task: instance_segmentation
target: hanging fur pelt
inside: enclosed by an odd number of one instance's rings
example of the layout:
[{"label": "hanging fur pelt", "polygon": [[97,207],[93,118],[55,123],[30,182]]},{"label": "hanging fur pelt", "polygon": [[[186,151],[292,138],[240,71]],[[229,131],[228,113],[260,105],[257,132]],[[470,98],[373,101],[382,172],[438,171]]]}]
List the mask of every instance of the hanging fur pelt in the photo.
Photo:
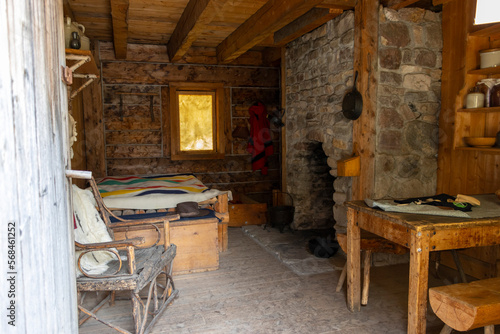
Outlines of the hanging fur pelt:
[{"label": "hanging fur pelt", "polygon": [[[75,241],[82,244],[112,241],[105,224],[99,215],[95,206],[96,203],[91,191],[81,189],[73,184],[73,202],[75,223],[76,227],[74,231]],[[93,275],[100,275],[108,269],[107,263],[117,257],[112,253],[104,251],[96,251],[85,254],[80,261],[80,265],[86,273]],[[75,251],[75,257],[76,273],[78,278],[83,275],[79,270],[77,261],[82,251]]]}]

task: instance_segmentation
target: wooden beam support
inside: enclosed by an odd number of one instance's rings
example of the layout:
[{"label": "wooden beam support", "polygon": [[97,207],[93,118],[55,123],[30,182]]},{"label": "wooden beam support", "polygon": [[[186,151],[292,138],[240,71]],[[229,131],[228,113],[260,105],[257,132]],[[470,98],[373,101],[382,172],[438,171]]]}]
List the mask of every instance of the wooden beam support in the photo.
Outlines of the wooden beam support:
[{"label": "wooden beam support", "polygon": [[173,32],[167,45],[167,51],[170,61],[172,62],[180,60],[198,37],[206,28],[206,27],[225,4],[228,0],[190,0],[186,7]]},{"label": "wooden beam support", "polygon": [[115,53],[115,57],[118,59],[125,59],[127,55],[128,26],[128,18],[129,0],[111,0],[111,10],[113,30],[113,38]]},{"label": "wooden beam support", "polygon": [[434,6],[442,5],[452,1],[455,1],[453,0],[433,0],[432,2]]},{"label": "wooden beam support", "polygon": [[307,12],[314,7],[322,2],[322,0],[270,0],[222,42],[217,47],[217,56],[219,63],[229,63],[286,25]]},{"label": "wooden beam support", "polygon": [[284,46],[299,37],[315,29],[325,23],[343,13],[343,9],[313,8],[305,14],[274,33],[274,44],[277,46]]},{"label": "wooden beam support", "polygon": [[[280,74],[281,78],[280,82],[281,86],[281,99],[280,97],[281,105],[281,109],[286,111],[286,89],[287,85],[286,78],[286,48],[282,47],[281,50],[281,69]],[[286,159],[282,158],[281,161],[281,192],[288,192],[287,183],[287,170]],[[286,126],[281,128],[281,151],[282,157],[286,157],[287,151],[286,144]],[[282,120],[286,125],[286,113],[282,116]]]},{"label": "wooden beam support", "polygon": [[324,1],[316,6],[316,7],[321,8],[338,9],[347,10],[355,8],[356,0],[324,0]]},{"label": "wooden beam support", "polygon": [[406,7],[415,3],[419,1],[420,0],[403,0],[398,3],[391,6],[390,8],[396,10],[398,10]]},{"label": "wooden beam support", "polygon": [[375,168],[376,114],[376,110],[377,102],[376,98],[377,86],[377,79],[376,72],[378,61],[379,0],[358,0],[355,10],[355,27],[360,29],[355,29],[354,46],[354,70],[359,72],[358,83],[358,91],[361,92],[363,100],[363,109],[360,118],[354,121],[353,126],[353,147],[358,148],[356,153],[359,154],[361,161],[360,177],[354,177],[352,183],[352,199],[357,199],[372,198],[374,190]]}]

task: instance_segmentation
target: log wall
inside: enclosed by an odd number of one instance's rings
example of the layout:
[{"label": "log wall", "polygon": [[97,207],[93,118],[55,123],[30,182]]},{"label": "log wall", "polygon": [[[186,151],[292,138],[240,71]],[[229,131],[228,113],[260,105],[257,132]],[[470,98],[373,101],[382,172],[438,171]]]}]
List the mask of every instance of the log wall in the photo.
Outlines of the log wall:
[{"label": "log wall", "polygon": [[[253,57],[249,65],[228,66],[191,64],[173,64],[165,62],[164,58],[156,56],[151,59],[140,55],[145,46],[128,45],[130,49],[138,48],[137,52],[131,52],[133,60],[117,61],[109,50],[108,43],[101,43],[100,48],[102,93],[104,134],[95,138],[104,142],[106,172],[108,176],[119,175],[192,172],[210,187],[248,194],[268,194],[274,188],[280,188],[280,160],[279,156],[280,144],[280,136],[278,131],[273,132],[275,153],[270,160],[269,174],[264,176],[258,171],[253,172],[251,166],[251,155],[246,151],[247,139],[232,138],[231,133],[236,126],[248,124],[249,118],[248,108],[256,101],[262,101],[270,112],[279,105],[279,67],[262,66],[262,62]],[[171,161],[170,152],[168,87],[171,82],[223,83],[226,108],[226,146],[225,158],[221,160],[205,160]],[[152,113],[150,107],[150,96],[140,95],[121,95],[117,92],[154,93]],[[92,124],[86,124],[86,132],[94,131]],[[87,160],[88,156],[92,153],[87,150]]]},{"label": "log wall", "polygon": [[73,232],[73,222],[70,212],[69,182],[65,176],[65,169],[70,169],[68,138],[68,111],[67,90],[61,79],[61,66],[65,65],[64,48],[64,34],[62,1],[1,1],[0,6],[0,59],[2,66],[0,73],[0,123],[2,127],[0,134],[0,167],[2,198],[0,202],[1,240],[1,257],[0,270],[2,274],[0,333],[78,333]]}]

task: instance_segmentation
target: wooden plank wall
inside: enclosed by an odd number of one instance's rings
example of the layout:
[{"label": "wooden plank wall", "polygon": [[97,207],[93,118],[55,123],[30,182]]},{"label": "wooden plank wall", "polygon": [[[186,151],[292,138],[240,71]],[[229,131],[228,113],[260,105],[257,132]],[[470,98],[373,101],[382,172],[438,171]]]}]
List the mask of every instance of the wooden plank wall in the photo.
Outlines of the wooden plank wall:
[{"label": "wooden plank wall", "polygon": [[[473,60],[467,58],[467,49],[473,47],[470,38],[466,37],[471,25],[474,12],[474,1],[464,0],[455,0],[443,5],[443,57],[442,94],[440,120],[439,148],[438,157],[438,178],[437,193],[445,192],[454,195],[458,193],[467,194],[491,193],[500,188],[500,154],[477,151],[454,150],[454,135],[464,136],[473,126],[474,121],[480,119],[480,115],[474,115],[470,117],[463,116],[458,119],[456,110],[462,107],[466,80],[466,71],[474,68],[470,66]],[[463,128],[455,132],[455,127]],[[496,131],[500,130],[497,121]],[[494,132],[486,135],[495,135]],[[464,124],[466,120],[470,124]]]},{"label": "wooden plank wall", "polygon": [[[2,304],[0,333],[77,333],[76,289],[74,260],[73,227],[69,206],[69,183],[65,176],[65,168],[69,168],[68,129],[66,88],[61,79],[61,66],[65,64],[62,1],[29,1],[0,1],[0,59],[3,69],[0,73],[0,122],[2,126],[0,133],[0,167],[2,198],[0,202],[1,240],[1,258],[2,288],[0,294]],[[9,221],[17,230],[10,243],[7,238]],[[14,277],[14,289],[7,282],[8,277]],[[14,305],[13,319],[7,316],[12,314],[7,308]],[[7,266],[8,254],[14,262]],[[7,246],[15,244],[15,253]]]},{"label": "wooden plank wall", "polygon": [[[100,55],[102,68],[104,141],[106,171],[107,175],[135,175],[165,173],[194,173],[207,185],[214,188],[230,190],[236,193],[257,194],[267,194],[280,187],[280,137],[279,132],[274,132],[274,146],[276,154],[271,157],[269,174],[265,176],[251,170],[250,156],[246,150],[247,140],[232,138],[231,133],[236,126],[248,124],[249,116],[248,109],[256,101],[262,101],[270,111],[278,106],[280,98],[279,67],[255,66],[259,61],[252,57],[251,66],[238,65],[234,66],[172,64],[157,55],[152,62],[143,58],[142,53],[133,49],[145,47],[129,45],[129,61],[117,61],[106,43],[102,43]],[[230,111],[226,116],[226,149],[225,160],[211,160],[171,161],[169,148],[168,93],[168,83],[177,82],[222,82],[224,86],[226,110]],[[123,117],[120,116],[120,95],[116,92],[144,92],[157,94],[153,97],[153,119],[150,113],[150,97],[142,95],[122,95],[122,103]]]},{"label": "wooden plank wall", "polygon": [[[75,125],[77,134],[76,142],[72,144],[73,156],[71,162],[72,169],[79,170],[85,170],[87,165],[86,157],[85,138],[84,110],[82,103],[82,95],[80,92],[69,104],[69,111],[76,123]],[[80,179],[73,179],[73,183],[82,188],[85,188],[86,184],[86,180]],[[74,78],[74,86],[79,87],[82,83],[83,79],[78,79]]]},{"label": "wooden plank wall", "polygon": [[[459,194],[467,194],[490,193],[500,189],[500,154],[477,151],[454,150],[454,142],[460,140],[478,126],[477,122],[483,122],[484,129],[484,115],[469,115],[465,113],[458,114],[456,110],[462,107],[464,97],[468,90],[480,77],[467,76],[465,71],[478,67],[478,62],[477,50],[486,46],[478,46],[477,42],[485,42],[466,36],[471,28],[475,9],[475,0],[456,0],[443,4],[443,59],[441,109],[439,122],[440,130],[439,137],[437,193]],[[496,277],[500,270],[500,246],[475,248],[459,251],[461,261],[466,273],[477,278]],[[456,268],[451,255],[444,251],[442,258],[442,263],[451,267]],[[494,132],[486,135],[494,136],[495,132],[500,130],[498,119],[490,123],[496,128]],[[491,47],[498,47],[498,40],[489,42]]]}]

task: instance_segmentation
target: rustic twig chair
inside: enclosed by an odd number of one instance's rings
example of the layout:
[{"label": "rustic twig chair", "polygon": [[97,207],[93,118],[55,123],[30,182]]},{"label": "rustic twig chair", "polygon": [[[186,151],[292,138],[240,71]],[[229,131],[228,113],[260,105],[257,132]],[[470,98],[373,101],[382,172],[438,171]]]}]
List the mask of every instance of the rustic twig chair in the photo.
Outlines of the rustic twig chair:
[{"label": "rustic twig chair", "polygon": [[[145,248],[139,246],[144,243],[144,238],[140,237],[117,241],[88,244],[82,244],[76,243],[76,249],[82,252],[78,259],[78,267],[84,276],[77,278],[78,308],[83,314],[79,321],[79,326],[92,317],[98,321],[122,333],[130,333],[130,332],[101,319],[96,314],[108,300],[114,305],[116,291],[128,291],[131,297],[134,325],[136,334],[148,333],[158,318],[177,295],[172,278],[172,262],[176,254],[176,245],[170,244],[169,229],[169,222],[180,218],[178,214],[170,214],[159,218],[136,220],[124,220],[116,216],[104,205],[96,184],[90,173],[74,171],[68,171],[68,176],[88,179],[95,199],[97,203],[97,209],[113,238],[113,228],[122,227],[143,226],[147,224],[152,224],[158,235],[156,243],[152,246]],[[99,275],[87,274],[80,264],[83,254],[96,251],[106,251],[115,254],[116,260],[109,262],[107,271]],[[90,310],[83,306],[84,294],[90,291],[106,291],[110,293],[96,306]],[[144,303],[139,293],[149,285],[146,302]],[[164,245],[158,245],[161,239],[160,227],[163,223]],[[113,216],[120,221],[110,224],[110,216]],[[159,282],[160,276],[165,276],[165,281]],[[125,252],[126,260],[122,261]]]}]

